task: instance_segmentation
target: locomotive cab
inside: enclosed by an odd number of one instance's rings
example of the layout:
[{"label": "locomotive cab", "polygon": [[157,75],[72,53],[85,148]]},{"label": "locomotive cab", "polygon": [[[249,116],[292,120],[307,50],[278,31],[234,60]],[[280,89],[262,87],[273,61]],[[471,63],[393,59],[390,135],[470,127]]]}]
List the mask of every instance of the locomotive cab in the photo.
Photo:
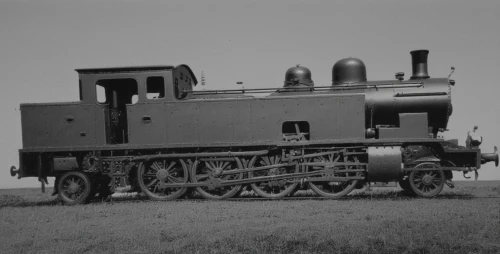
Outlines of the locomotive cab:
[{"label": "locomotive cab", "polygon": [[[97,115],[95,121],[97,127],[104,125],[104,133],[97,133],[96,138],[96,144],[141,144],[162,143],[166,137],[163,130],[167,127],[163,106],[165,102],[187,99],[190,94],[186,91],[191,91],[193,86],[197,84],[196,78],[187,65],[180,65],[176,67],[170,66],[131,67],[88,69],[81,69],[77,70],[83,82],[84,95],[82,97],[84,101],[95,105]],[[158,133],[155,135],[147,135],[151,133]]]},{"label": "locomotive cab", "polygon": [[[164,111],[165,103],[189,98],[181,91],[190,91],[197,81],[190,68],[186,64],[178,66],[154,66],[78,69],[80,100],[73,102],[43,103],[24,103],[20,105],[21,111],[23,142],[23,147],[20,151],[20,162],[23,166],[18,173],[20,177],[31,176],[36,176],[39,166],[35,160],[37,151],[49,149],[60,150],[81,150],[90,147],[101,147],[123,145],[159,144],[164,142],[166,136],[165,131],[167,123]],[[53,162],[44,162],[50,171],[54,170]]]}]

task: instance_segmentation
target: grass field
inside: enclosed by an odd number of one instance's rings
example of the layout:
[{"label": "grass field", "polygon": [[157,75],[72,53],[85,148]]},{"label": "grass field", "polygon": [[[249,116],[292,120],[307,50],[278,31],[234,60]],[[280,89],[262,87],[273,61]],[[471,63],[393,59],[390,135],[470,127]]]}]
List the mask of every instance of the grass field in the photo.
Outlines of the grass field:
[{"label": "grass field", "polygon": [[[347,199],[335,200],[280,200],[274,201],[249,199],[234,201],[184,200],[168,202],[154,202],[135,197],[115,197],[111,202],[96,202],[86,205],[69,207],[60,205],[49,193],[41,194],[39,189],[20,189],[0,190],[0,252],[5,253],[500,253],[500,181],[478,181],[474,182],[457,182],[455,189],[445,188],[445,192],[437,198],[428,199],[409,197],[402,194],[398,188],[383,188],[357,193]],[[309,193],[302,193],[306,198]]]}]

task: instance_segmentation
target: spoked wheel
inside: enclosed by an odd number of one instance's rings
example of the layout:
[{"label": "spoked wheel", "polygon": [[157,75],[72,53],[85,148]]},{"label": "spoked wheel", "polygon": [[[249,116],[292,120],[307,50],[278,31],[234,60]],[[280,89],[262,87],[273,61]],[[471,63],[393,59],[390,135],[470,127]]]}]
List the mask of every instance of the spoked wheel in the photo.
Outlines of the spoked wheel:
[{"label": "spoked wheel", "polygon": [[89,177],[85,173],[81,172],[72,171],[64,174],[59,180],[57,185],[59,198],[67,205],[74,205],[86,203],[89,199],[90,195],[92,191],[92,185]]},{"label": "spoked wheel", "polygon": [[433,163],[425,162],[414,167],[417,168],[436,168],[436,170],[426,171],[412,171],[409,176],[409,181],[411,188],[416,195],[424,197],[432,197],[438,195],[442,190],[444,186],[445,182],[445,175],[443,171],[439,169],[438,170],[439,166]]},{"label": "spoked wheel", "polygon": [[[309,187],[318,195],[333,198],[338,198],[344,196],[348,194],[357,186],[358,180],[349,180],[345,181],[337,182],[322,181],[308,182]],[[313,162],[341,162],[345,160],[344,157],[339,154],[330,154],[322,156],[316,157],[308,161]],[[324,174],[320,177],[343,177],[356,176],[356,173],[339,173],[327,172],[335,170],[336,171],[341,170],[341,168],[335,168],[333,169],[326,169]],[[323,170],[323,167],[309,166],[307,168],[308,172],[312,171]]]},{"label": "spoked wheel", "polygon": [[193,183],[205,183],[209,186],[197,187],[195,188],[202,197],[209,199],[224,199],[229,198],[238,193],[241,188],[241,185],[222,186],[221,184],[228,181],[242,179],[243,175],[242,173],[231,174],[231,171],[237,170],[242,168],[240,163],[237,158],[208,158],[206,159],[202,159],[195,161],[191,170],[191,178]]},{"label": "spoked wheel", "polygon": [[[286,196],[292,193],[299,183],[291,181],[291,179],[282,179],[284,180],[279,180],[250,184],[254,192],[259,195],[266,198],[281,198]],[[249,177],[275,176],[280,175],[294,173],[299,173],[298,167],[292,166],[293,167],[281,167],[264,170],[249,172]],[[259,158],[256,163],[255,167],[268,166],[275,165],[283,163],[280,155],[275,155],[273,156],[264,156]]]},{"label": "spoked wheel", "polygon": [[189,175],[187,166],[183,160],[179,159],[157,159],[141,163],[137,171],[137,178],[140,190],[152,199],[157,200],[170,200],[178,198],[185,194],[188,188],[184,187],[167,187],[168,184],[178,184],[187,183]]}]

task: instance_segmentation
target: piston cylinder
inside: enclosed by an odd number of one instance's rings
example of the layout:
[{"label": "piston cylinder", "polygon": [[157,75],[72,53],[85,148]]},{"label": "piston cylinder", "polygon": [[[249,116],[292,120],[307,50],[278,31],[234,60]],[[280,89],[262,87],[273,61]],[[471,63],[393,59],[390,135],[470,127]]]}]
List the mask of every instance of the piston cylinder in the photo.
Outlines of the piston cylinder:
[{"label": "piston cylinder", "polygon": [[401,147],[397,146],[391,147],[368,147],[368,170],[367,175],[368,181],[373,182],[386,182],[397,181],[400,179],[401,175],[402,160]]}]

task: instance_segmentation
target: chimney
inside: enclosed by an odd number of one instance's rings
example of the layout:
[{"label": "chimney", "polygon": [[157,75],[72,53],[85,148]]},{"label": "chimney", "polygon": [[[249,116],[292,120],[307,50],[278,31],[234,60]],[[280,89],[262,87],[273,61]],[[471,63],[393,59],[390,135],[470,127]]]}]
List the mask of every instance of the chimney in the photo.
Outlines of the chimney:
[{"label": "chimney", "polygon": [[427,61],[429,50],[415,50],[410,52],[412,56],[412,75],[410,79],[412,80],[417,79],[424,79],[429,78],[428,72]]}]

